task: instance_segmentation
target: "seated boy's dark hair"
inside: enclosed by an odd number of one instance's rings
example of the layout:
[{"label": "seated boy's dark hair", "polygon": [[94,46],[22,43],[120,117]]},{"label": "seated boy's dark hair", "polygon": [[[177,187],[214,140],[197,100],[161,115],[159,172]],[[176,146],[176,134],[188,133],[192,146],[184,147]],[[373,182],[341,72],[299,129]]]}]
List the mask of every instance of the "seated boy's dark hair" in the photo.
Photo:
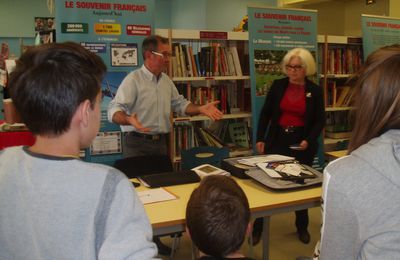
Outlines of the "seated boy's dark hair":
[{"label": "seated boy's dark hair", "polygon": [[249,204],[246,196],[241,188],[232,178],[225,176],[210,176],[203,179],[199,187],[194,190],[189,200],[186,211],[186,224],[195,245],[205,254],[217,257],[223,257],[228,255],[237,251],[243,243],[250,218]]},{"label": "seated boy's dark hair", "polygon": [[94,107],[96,97],[101,88],[101,82],[106,71],[106,67],[101,58],[87,50],[83,47],[76,43],[70,42],[60,43],[46,44],[30,49],[21,56],[17,61],[16,69],[10,76],[9,85],[11,98],[23,121],[33,134],[52,136],[57,136],[63,133],[69,129],[72,118],[79,104],[85,100],[89,100]]}]

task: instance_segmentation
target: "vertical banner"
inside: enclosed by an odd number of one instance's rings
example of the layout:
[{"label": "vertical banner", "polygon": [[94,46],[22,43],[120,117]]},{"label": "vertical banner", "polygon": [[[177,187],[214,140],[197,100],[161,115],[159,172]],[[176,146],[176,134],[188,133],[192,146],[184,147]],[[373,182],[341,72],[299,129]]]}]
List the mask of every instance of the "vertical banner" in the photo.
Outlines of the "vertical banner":
[{"label": "vertical banner", "polygon": [[400,43],[400,18],[395,18],[380,16],[364,15],[364,13],[361,17],[363,48],[364,59],[366,59],[369,54],[375,50],[381,48],[381,47]]},{"label": "vertical banner", "polygon": [[143,62],[141,51],[142,40],[154,32],[154,18],[155,0],[101,0],[67,1],[56,0],[56,42],[73,41],[79,43],[102,58],[107,67],[108,71],[102,83],[102,89],[103,99],[101,107],[102,118],[100,132],[90,147],[82,157],[89,161],[111,164],[121,157],[121,134],[119,125],[109,123],[107,119],[107,111],[109,102],[113,99],[121,82],[129,72],[141,66]]},{"label": "vertical banner", "polygon": [[259,115],[269,90],[274,80],[285,77],[281,69],[281,62],[287,51],[297,47],[301,47],[309,50],[317,60],[317,11],[311,10],[289,9],[283,9],[263,7],[248,7],[248,14],[249,46],[250,66],[251,88],[252,103],[253,147],[255,147],[256,137]]}]

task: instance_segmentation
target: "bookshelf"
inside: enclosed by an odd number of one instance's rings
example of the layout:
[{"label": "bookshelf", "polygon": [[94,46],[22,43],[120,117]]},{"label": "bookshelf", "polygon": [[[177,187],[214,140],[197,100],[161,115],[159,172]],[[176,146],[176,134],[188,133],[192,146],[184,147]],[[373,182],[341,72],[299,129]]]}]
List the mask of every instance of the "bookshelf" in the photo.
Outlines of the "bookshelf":
[{"label": "bookshelf", "polygon": [[351,105],[353,90],[347,83],[348,79],[361,67],[363,58],[362,55],[362,39],[359,37],[320,35],[318,36],[319,50],[319,60],[318,62],[320,74],[320,80],[324,89],[324,96],[326,116],[327,120],[324,135],[324,140],[325,150],[334,150],[338,148],[343,148],[350,136],[351,126],[351,122],[349,122],[349,112],[354,109]]},{"label": "bookshelf", "polygon": [[[211,146],[227,146],[231,148],[230,156],[251,155],[251,147],[242,147],[235,145],[229,137],[229,124],[242,124],[247,130],[251,119],[250,88],[248,62],[248,32],[232,32],[201,30],[163,29],[156,29],[156,34],[168,38],[170,43],[172,54],[168,74],[174,82],[179,92],[194,104],[201,105],[214,100],[220,100],[219,109],[224,112],[223,119],[217,122],[213,122],[203,115],[180,117],[176,115],[171,115],[172,130],[170,134],[170,142],[169,152],[172,162],[177,163],[181,161],[180,152],[193,147],[206,145]],[[246,134],[242,139],[251,144],[248,130]]]}]

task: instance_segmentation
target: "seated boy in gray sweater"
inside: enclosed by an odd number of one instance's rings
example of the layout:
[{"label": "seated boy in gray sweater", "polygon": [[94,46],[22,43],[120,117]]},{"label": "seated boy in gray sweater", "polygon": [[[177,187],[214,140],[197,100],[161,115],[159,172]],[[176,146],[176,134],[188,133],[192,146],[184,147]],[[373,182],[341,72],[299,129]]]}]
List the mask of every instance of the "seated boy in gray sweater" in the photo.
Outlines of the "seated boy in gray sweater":
[{"label": "seated boy in gray sweater", "polygon": [[219,175],[204,177],[199,187],[194,190],[189,200],[186,211],[186,219],[187,231],[194,243],[200,251],[200,256],[199,260],[214,260],[231,259],[252,260],[243,256],[239,250],[245,238],[245,235],[251,233],[250,215],[249,204],[246,196],[238,184],[230,177]]},{"label": "seated boy in gray sweater", "polygon": [[98,132],[100,123],[101,82],[107,68],[99,57],[75,43],[69,43],[43,45],[32,49],[23,54],[10,78],[9,85],[12,99],[25,124],[36,137],[36,143],[31,147],[14,147],[3,150],[0,154],[0,259],[152,259],[156,254],[156,247],[151,241],[152,231],[143,207],[131,183],[121,172],[108,166],[83,162],[79,158],[80,149],[88,147]]}]

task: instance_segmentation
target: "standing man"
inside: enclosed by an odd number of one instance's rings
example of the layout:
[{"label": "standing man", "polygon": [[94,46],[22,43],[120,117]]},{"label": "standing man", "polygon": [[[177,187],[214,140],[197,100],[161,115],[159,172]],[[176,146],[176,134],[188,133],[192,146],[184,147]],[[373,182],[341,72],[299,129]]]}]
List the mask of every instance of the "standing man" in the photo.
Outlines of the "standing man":
[{"label": "standing man", "polygon": [[171,54],[171,50],[167,39],[157,35],[147,37],[143,42],[142,47],[142,54],[144,59],[144,63],[142,67],[128,74],[121,84],[114,99],[110,103],[108,111],[108,117],[109,121],[120,125],[124,134],[124,140],[123,153],[124,157],[159,154],[167,154],[167,134],[170,132],[171,124],[169,119],[171,110],[181,115],[190,115],[203,114],[214,120],[222,119],[223,113],[214,106],[220,102],[218,100],[201,106],[195,105],[179,94],[174,84],[168,76],[163,72],[167,68]]}]

